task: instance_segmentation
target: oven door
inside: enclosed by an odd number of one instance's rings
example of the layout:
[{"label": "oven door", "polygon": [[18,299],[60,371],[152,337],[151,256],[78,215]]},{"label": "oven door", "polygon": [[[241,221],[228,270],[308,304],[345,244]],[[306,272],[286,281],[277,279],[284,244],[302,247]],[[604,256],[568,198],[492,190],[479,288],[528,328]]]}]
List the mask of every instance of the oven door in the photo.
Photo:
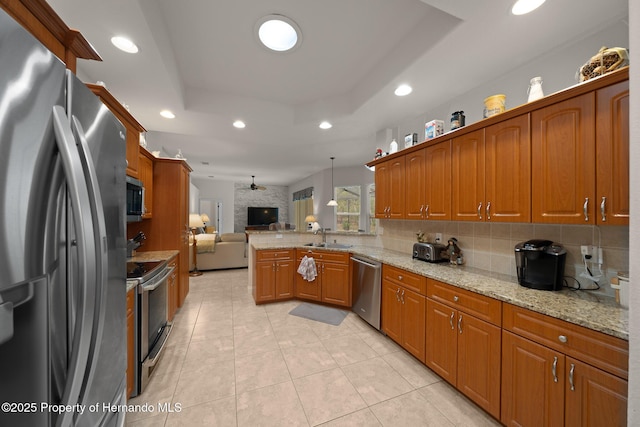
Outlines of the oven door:
[{"label": "oven door", "polygon": [[160,359],[165,345],[171,331],[171,325],[167,321],[168,279],[176,267],[164,268],[164,269],[152,278],[138,285],[139,301],[139,365],[140,369],[139,385],[140,393],[144,390],[155,367]]}]

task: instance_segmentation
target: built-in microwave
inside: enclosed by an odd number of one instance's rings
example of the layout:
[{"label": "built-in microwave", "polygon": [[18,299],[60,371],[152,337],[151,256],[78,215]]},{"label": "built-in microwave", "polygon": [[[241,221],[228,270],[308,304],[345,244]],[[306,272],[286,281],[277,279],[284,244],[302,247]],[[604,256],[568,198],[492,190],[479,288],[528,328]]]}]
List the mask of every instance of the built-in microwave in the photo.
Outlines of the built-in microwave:
[{"label": "built-in microwave", "polygon": [[145,211],[144,204],[144,187],[142,182],[127,175],[126,180],[126,212],[127,222],[138,222],[142,220],[142,216]]}]

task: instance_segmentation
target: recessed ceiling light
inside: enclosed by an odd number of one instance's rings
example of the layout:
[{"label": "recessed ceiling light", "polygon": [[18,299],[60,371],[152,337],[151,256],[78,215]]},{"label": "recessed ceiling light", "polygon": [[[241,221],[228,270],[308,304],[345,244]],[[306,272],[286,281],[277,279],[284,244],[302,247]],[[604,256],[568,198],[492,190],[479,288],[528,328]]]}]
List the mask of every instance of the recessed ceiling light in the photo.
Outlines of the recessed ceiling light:
[{"label": "recessed ceiling light", "polygon": [[122,36],[115,36],[111,38],[112,44],[122,51],[129,53],[137,53],[139,50],[137,46],[134,42],[127,38]]},{"label": "recessed ceiling light", "polygon": [[406,84],[400,84],[402,85],[398,86],[394,92],[396,96],[405,96],[411,93],[413,89],[412,88],[412,87]]},{"label": "recessed ceiling light", "polygon": [[162,110],[160,113],[161,116],[168,119],[172,119],[175,118],[175,114],[173,113],[169,110]]},{"label": "recessed ceiling light", "polygon": [[299,46],[301,42],[302,38],[301,30],[295,22],[287,17],[275,14],[266,16],[260,19],[256,25],[256,30],[258,38],[263,45],[272,50],[280,52],[289,51]]},{"label": "recessed ceiling light", "polygon": [[332,124],[331,123],[327,121],[324,121],[319,124],[319,127],[324,130],[332,128]]},{"label": "recessed ceiling light", "polygon": [[242,129],[246,127],[246,124],[241,120],[236,120],[235,122],[234,120],[233,126],[239,129]]},{"label": "recessed ceiling light", "polygon": [[517,0],[513,6],[511,12],[515,15],[521,15],[526,14],[536,9],[542,5],[546,0]]}]

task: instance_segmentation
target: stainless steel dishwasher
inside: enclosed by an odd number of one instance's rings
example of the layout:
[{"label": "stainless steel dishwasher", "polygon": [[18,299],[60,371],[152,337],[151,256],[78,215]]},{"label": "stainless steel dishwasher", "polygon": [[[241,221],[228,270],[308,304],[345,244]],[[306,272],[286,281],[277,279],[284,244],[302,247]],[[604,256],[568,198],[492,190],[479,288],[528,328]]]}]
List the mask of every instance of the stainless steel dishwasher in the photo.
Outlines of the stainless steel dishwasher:
[{"label": "stainless steel dishwasher", "polygon": [[381,289],[381,263],[361,256],[352,256],[351,259],[353,263],[353,278],[352,282],[353,298],[352,310],[376,329],[380,330]]}]

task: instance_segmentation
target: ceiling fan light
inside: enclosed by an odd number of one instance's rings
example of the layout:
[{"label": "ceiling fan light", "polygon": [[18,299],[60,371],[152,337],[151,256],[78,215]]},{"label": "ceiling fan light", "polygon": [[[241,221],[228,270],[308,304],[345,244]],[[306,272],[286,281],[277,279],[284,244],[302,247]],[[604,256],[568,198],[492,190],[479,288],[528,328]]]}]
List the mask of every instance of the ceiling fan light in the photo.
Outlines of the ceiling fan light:
[{"label": "ceiling fan light", "polygon": [[546,0],[517,0],[512,7],[511,12],[515,15],[523,15],[531,12],[541,6]]}]

